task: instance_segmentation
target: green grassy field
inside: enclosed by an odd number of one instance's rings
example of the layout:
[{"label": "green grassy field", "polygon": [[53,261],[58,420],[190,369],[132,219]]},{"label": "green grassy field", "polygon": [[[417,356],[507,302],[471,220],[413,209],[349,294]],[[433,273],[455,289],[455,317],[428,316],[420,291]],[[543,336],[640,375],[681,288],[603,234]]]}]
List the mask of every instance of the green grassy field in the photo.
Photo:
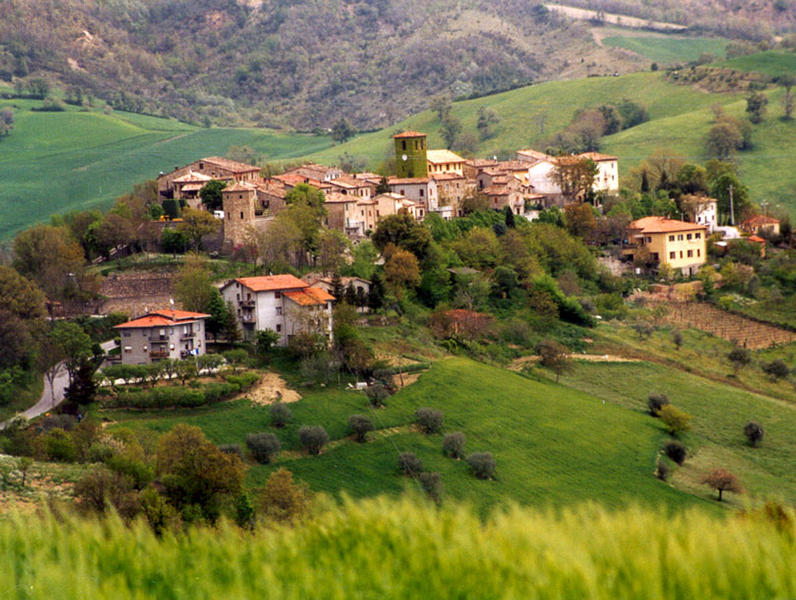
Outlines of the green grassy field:
[{"label": "green grassy field", "polygon": [[10,106],[14,108],[15,125],[11,134],[0,143],[0,239],[8,238],[15,232],[36,222],[47,221],[53,213],[93,207],[107,207],[113,199],[131,190],[135,183],[157,177],[158,173],[209,155],[224,155],[231,145],[249,145],[269,159],[295,157],[328,146],[328,139],[310,136],[280,134],[254,129],[200,129],[173,120],[116,112],[106,115],[101,111],[82,112],[71,106],[64,112],[33,112],[29,109],[42,103],[40,101],[16,100],[0,100],[0,108]]},{"label": "green grassy field", "polygon": [[658,511],[632,509],[616,513],[590,505],[556,514],[518,509],[483,520],[472,511],[457,506],[440,509],[410,499],[399,501],[382,499],[329,508],[313,518],[290,527],[263,524],[250,533],[224,523],[217,527],[194,527],[185,534],[156,536],[145,522],[128,527],[115,518],[102,522],[63,517],[14,514],[0,522],[0,585],[7,600],[71,600],[167,598],[175,600],[248,599],[434,598],[577,599],[603,600],[780,599],[796,597],[796,544],[791,522],[783,532],[757,514],[748,518],[718,518],[696,510],[672,518]]},{"label": "green grassy field", "polygon": [[796,52],[773,51],[773,50],[760,53],[734,58],[726,61],[720,65],[743,71],[758,72],[775,77],[784,73],[788,73],[792,74],[796,73]]},{"label": "green grassy field", "polygon": [[[250,467],[250,485],[262,485],[274,468],[287,467],[314,490],[360,498],[400,490],[415,483],[397,474],[397,459],[399,452],[415,452],[423,461],[427,470],[440,471],[448,497],[472,502],[482,510],[509,500],[536,506],[562,506],[592,499],[612,508],[634,503],[675,508],[699,505],[714,507],[706,498],[683,493],[653,478],[657,453],[666,435],[656,420],[549,381],[535,381],[510,372],[459,358],[439,361],[415,383],[389,399],[386,408],[372,411],[362,393],[330,390],[309,391],[302,400],[291,405],[295,419],[289,428],[278,432],[285,450],[275,465]],[[164,432],[180,421],[201,427],[215,443],[244,443],[247,432],[269,430],[267,407],[254,405],[245,399],[201,410],[147,414],[105,410],[100,414],[137,431]],[[444,457],[441,451],[442,435],[425,436],[411,428],[416,407],[433,406],[445,413],[445,431],[463,431],[468,439],[466,452],[487,451],[494,453],[498,464],[496,481],[483,482],[473,478],[466,463]],[[300,424],[324,425],[333,441],[320,457],[309,457],[300,452],[295,433]],[[378,430],[365,445],[346,439],[348,416],[357,413],[369,414]]]},{"label": "green grassy field", "polygon": [[[796,405],[718,383],[666,366],[648,363],[628,363],[600,364],[580,362],[573,373],[562,377],[562,384],[640,414],[646,410],[646,399],[650,393],[666,393],[672,403],[693,416],[692,431],[684,437],[692,455],[675,474],[675,484],[682,489],[698,494],[706,493],[698,481],[703,474],[714,468],[725,468],[735,473],[752,496],[776,498],[792,504],[796,501],[796,477],[792,467],[796,462]],[[761,423],[766,431],[765,440],[759,448],[750,448],[743,435],[743,425],[752,420]]]},{"label": "green grassy field", "polygon": [[658,63],[669,64],[695,61],[703,54],[712,54],[719,58],[723,58],[728,40],[723,38],[693,38],[674,36],[638,36],[614,35],[603,39],[603,45],[627,49]]}]

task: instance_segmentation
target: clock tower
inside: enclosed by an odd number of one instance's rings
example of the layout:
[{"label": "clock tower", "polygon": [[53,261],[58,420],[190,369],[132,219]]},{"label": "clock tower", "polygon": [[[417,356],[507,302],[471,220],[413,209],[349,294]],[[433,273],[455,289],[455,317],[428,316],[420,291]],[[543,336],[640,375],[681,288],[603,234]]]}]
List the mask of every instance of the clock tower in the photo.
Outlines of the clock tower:
[{"label": "clock tower", "polygon": [[396,173],[399,178],[419,178],[428,176],[428,172],[426,134],[414,131],[406,131],[392,136],[395,142],[396,160]]}]

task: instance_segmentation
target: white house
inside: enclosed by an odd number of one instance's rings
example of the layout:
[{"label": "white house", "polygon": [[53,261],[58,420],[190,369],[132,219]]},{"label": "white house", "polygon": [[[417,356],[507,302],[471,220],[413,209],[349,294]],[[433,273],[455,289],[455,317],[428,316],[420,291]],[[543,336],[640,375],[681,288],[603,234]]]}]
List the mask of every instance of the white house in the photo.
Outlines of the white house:
[{"label": "white house", "polygon": [[333,322],[332,307],[335,298],[321,288],[311,287],[308,283],[288,274],[239,278],[227,282],[220,290],[225,301],[231,303],[246,339],[254,339],[255,332],[271,329],[280,335],[280,345],[286,345],[294,335],[303,332],[320,333],[331,343]]},{"label": "white house", "polygon": [[150,312],[138,318],[115,326],[121,337],[121,358],[123,364],[147,364],[167,359],[184,359],[190,356],[199,356],[205,354],[205,319],[211,316],[208,314],[169,309]]},{"label": "white house", "polygon": [[578,157],[592,160],[598,166],[598,172],[592,187],[594,192],[604,192],[612,194],[618,193],[619,187],[618,158],[614,156],[607,155],[595,152],[587,152],[578,155]]},{"label": "white house", "polygon": [[684,197],[682,202],[685,215],[689,221],[699,224],[707,226],[709,234],[713,233],[718,225],[718,212],[717,208],[718,200],[703,196],[689,195]]}]

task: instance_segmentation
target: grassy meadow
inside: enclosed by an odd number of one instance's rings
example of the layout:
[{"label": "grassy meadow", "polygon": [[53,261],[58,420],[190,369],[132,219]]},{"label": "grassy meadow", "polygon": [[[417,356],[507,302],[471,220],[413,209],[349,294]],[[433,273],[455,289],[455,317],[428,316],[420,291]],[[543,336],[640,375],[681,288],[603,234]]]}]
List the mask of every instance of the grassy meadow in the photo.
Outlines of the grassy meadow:
[{"label": "grassy meadow", "polygon": [[[340,497],[344,494],[357,498],[398,492],[415,483],[399,475],[396,462],[399,452],[415,452],[429,471],[440,471],[448,497],[473,503],[481,512],[509,500],[540,507],[565,506],[592,499],[608,507],[621,507],[633,503],[678,509],[696,505],[713,508],[706,491],[694,497],[655,479],[653,474],[660,446],[667,437],[657,421],[641,413],[552,382],[527,378],[511,372],[458,357],[436,362],[418,381],[387,400],[385,409],[371,410],[363,393],[328,389],[302,391],[303,399],[290,405],[294,418],[289,427],[275,431],[282,441],[283,451],[275,465],[252,465],[248,476],[251,486],[263,485],[272,470],[285,466],[314,490]],[[201,427],[214,443],[244,443],[247,432],[269,431],[268,408],[242,399],[203,409],[147,413],[106,410],[99,414],[117,423],[112,426],[161,434],[181,421]],[[414,428],[414,411],[423,405],[437,408],[445,414],[445,432],[462,431],[467,435],[466,453],[492,451],[498,463],[495,481],[480,481],[470,475],[467,463],[443,457],[441,447],[443,435],[423,435]],[[324,425],[333,441],[319,457],[306,456],[300,449],[295,431],[302,425]],[[347,418],[356,412],[370,415],[377,429],[366,444],[357,444],[348,437]]]},{"label": "grassy meadow", "polygon": [[711,54],[719,58],[724,58],[726,46],[729,40],[724,38],[685,37],[672,35],[624,35],[620,34],[606,37],[601,41],[605,46],[627,49],[662,65],[695,61],[703,54]]},{"label": "grassy meadow", "polygon": [[209,155],[225,155],[231,145],[250,145],[268,159],[294,157],[323,148],[329,144],[328,138],[294,134],[282,134],[256,129],[201,129],[173,120],[119,112],[107,114],[100,110],[83,111],[69,105],[64,112],[35,112],[30,109],[42,104],[39,100],[0,100],[0,109],[10,105],[14,112],[15,124],[11,134],[0,142],[0,240],[10,237],[17,231],[37,222],[47,221],[52,213],[89,208],[105,208],[117,197],[131,190],[134,184],[157,177],[158,173]]},{"label": "grassy meadow", "polygon": [[572,598],[597,600],[780,599],[796,597],[796,544],[791,521],[780,530],[760,516],[719,518],[696,510],[675,516],[636,508],[613,513],[592,505],[555,513],[513,509],[483,519],[467,508],[451,506],[440,509],[408,499],[398,501],[383,498],[333,507],[293,527],[260,526],[250,533],[224,523],[218,528],[196,527],[186,534],[157,536],[141,521],[130,528],[113,519],[103,522],[12,514],[0,522],[0,586],[8,600],[169,598],[174,600],[344,598],[500,598],[513,599]]}]

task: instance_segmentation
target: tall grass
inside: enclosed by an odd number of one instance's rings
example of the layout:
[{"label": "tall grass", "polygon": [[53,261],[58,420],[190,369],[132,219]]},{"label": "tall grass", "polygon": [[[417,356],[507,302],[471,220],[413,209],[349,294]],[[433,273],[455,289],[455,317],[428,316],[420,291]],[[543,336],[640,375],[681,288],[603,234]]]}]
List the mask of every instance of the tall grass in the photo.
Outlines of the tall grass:
[{"label": "tall grass", "polygon": [[792,529],[784,533],[762,519],[715,518],[695,510],[671,517],[638,508],[612,513],[591,505],[553,515],[514,508],[483,521],[464,506],[439,510],[409,498],[398,501],[381,498],[332,507],[293,529],[261,527],[249,534],[230,526],[191,529],[187,534],[155,537],[144,523],[127,528],[114,518],[103,522],[14,515],[0,523],[0,589],[5,599],[124,599],[373,598],[473,598],[706,599],[791,598],[796,596],[796,544]]}]

